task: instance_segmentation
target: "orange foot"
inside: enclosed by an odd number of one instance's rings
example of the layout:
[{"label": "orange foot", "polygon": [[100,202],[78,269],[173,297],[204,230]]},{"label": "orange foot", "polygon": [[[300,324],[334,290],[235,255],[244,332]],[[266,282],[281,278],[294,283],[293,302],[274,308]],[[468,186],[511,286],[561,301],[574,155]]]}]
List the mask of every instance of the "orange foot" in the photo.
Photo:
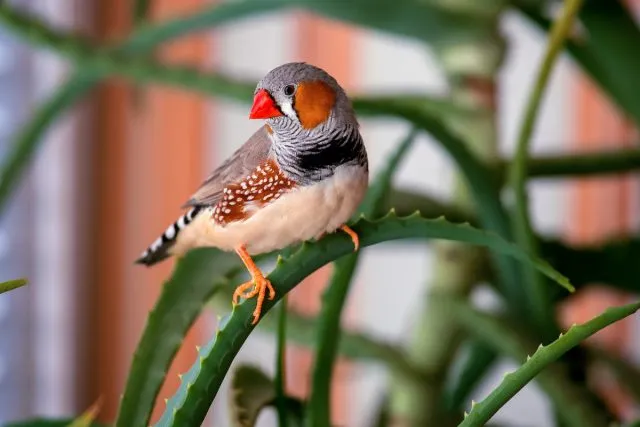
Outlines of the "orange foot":
[{"label": "orange foot", "polygon": [[269,280],[265,278],[263,274],[253,261],[243,245],[235,250],[252,276],[252,280],[245,283],[237,287],[233,295],[233,305],[238,304],[240,298],[248,299],[257,296],[257,300],[256,307],[253,313],[253,319],[252,324],[255,325],[259,320],[265,296],[267,289],[269,292],[269,300],[273,300],[275,296],[275,291]]},{"label": "orange foot", "polygon": [[347,225],[343,225],[340,230],[342,230],[350,236],[354,245],[354,252],[358,251],[359,247],[359,238],[357,234],[349,227]]}]

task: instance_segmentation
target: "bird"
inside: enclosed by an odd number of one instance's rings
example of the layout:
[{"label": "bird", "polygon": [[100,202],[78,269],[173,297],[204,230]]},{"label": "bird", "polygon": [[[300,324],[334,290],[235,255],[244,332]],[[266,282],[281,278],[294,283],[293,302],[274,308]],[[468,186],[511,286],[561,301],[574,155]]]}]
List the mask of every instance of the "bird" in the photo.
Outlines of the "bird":
[{"label": "bird", "polygon": [[363,199],[368,187],[369,170],[367,153],[351,101],[336,79],[320,67],[304,62],[290,62],[272,69],[257,83],[248,119],[264,119],[264,124],[239,148],[207,177],[182,207],[187,211],[172,224],[141,254],[135,263],[151,266],[171,256],[179,257],[195,247],[215,247],[224,251],[235,251],[251,275],[251,280],[237,287],[231,300],[235,306],[241,298],[246,300],[257,297],[252,324],[256,324],[260,318],[265,297],[272,300],[277,292],[253,259],[255,255],[282,249],[295,243],[320,238],[326,234],[343,231],[350,236],[356,252],[359,248],[359,237],[347,224]]}]

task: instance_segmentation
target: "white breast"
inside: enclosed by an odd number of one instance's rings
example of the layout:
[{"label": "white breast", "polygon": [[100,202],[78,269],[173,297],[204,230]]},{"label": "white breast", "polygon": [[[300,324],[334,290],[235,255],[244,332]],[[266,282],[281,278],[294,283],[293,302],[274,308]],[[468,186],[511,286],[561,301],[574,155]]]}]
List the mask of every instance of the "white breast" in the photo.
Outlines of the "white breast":
[{"label": "white breast", "polygon": [[295,189],[256,212],[247,220],[228,224],[224,227],[215,224],[211,218],[211,213],[206,211],[199,214],[189,226],[182,230],[170,252],[179,255],[194,247],[209,246],[217,247],[223,250],[232,250],[241,245],[245,245],[248,251],[253,254],[262,253],[283,248],[297,242],[319,237],[323,234],[335,231],[351,217],[364,197],[368,183],[368,172],[360,166],[342,166],[337,168],[333,176],[317,184]]}]

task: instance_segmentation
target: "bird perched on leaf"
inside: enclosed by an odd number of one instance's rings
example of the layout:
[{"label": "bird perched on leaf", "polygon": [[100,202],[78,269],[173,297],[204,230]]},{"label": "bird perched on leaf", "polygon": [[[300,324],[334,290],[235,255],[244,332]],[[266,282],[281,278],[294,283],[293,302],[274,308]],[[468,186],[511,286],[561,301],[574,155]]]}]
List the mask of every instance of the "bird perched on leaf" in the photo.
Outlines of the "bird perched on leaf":
[{"label": "bird perched on leaf", "polygon": [[288,63],[273,69],[257,85],[249,119],[266,119],[266,124],[255,133],[230,157],[209,176],[183,207],[190,209],[167,228],[165,232],[147,248],[136,262],[150,266],[172,255],[181,255],[191,248],[207,246],[237,253],[250,273],[253,280],[236,287],[232,303],[237,304],[240,298],[258,298],[252,323],[258,322],[265,296],[273,300],[276,291],[252,259],[251,255],[272,251],[342,229],[351,236],[356,250],[359,246],[358,236],[345,224],[358,207],[368,187],[368,159],[356,118],[349,99],[335,79],[322,69],[306,63]]}]

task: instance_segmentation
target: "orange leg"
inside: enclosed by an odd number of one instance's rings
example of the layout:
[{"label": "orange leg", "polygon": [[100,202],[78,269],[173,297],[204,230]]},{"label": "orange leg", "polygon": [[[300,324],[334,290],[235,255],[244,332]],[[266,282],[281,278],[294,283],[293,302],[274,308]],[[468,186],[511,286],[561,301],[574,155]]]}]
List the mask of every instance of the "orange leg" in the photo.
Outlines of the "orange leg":
[{"label": "orange leg", "polygon": [[[269,299],[272,300],[275,296],[275,291],[269,280],[266,279],[261,271],[255,264],[244,246],[240,246],[236,252],[242,260],[251,275],[252,280],[237,287],[233,295],[233,304],[236,305],[241,297],[247,299],[252,298],[257,295],[257,301],[256,308],[253,313],[254,318],[252,324],[256,324],[260,317],[261,311],[267,289],[269,292]],[[252,290],[247,292],[248,288]]]},{"label": "orange leg", "polygon": [[351,238],[355,248],[354,247],[354,252],[358,250],[360,245],[359,244],[359,238],[357,234],[349,227],[346,225],[341,226],[341,230],[348,234]]}]

